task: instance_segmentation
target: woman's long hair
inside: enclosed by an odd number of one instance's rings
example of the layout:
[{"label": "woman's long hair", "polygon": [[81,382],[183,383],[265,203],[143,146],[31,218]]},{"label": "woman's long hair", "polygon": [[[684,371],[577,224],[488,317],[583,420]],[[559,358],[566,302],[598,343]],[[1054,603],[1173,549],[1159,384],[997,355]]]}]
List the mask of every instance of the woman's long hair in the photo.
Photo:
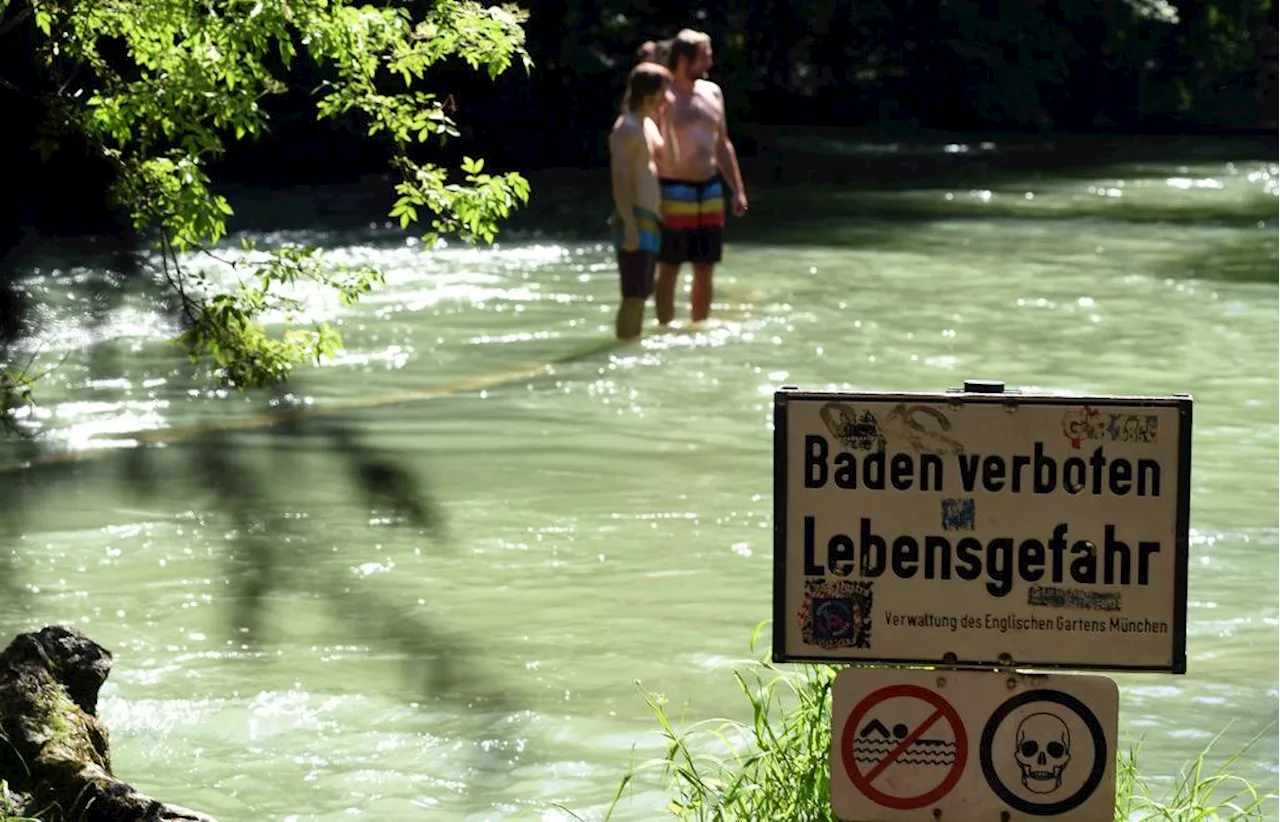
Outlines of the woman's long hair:
[{"label": "woman's long hair", "polygon": [[636,103],[641,103],[654,95],[662,93],[672,78],[672,73],[664,66],[655,62],[642,62],[634,66],[628,76],[627,84],[622,103],[622,110],[624,114],[634,110]]}]

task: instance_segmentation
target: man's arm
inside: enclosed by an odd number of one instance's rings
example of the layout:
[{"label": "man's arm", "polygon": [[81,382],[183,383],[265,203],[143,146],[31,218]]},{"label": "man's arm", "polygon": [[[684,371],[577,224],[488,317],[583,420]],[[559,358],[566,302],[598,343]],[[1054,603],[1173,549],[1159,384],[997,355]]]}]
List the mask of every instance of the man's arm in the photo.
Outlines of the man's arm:
[{"label": "man's arm", "polygon": [[635,220],[635,185],[634,174],[635,136],[633,132],[627,129],[618,129],[610,136],[611,170],[611,185],[613,202],[624,231],[624,246],[630,249],[638,240],[638,227]]},{"label": "man's arm", "polygon": [[634,186],[632,178],[633,174],[632,149],[630,145],[629,135],[624,131],[614,131],[610,138],[610,157],[612,195],[615,208],[622,219],[627,222],[634,220],[633,201]]},{"label": "man's arm", "polygon": [[671,111],[665,110],[659,120],[659,130],[663,140],[663,149],[661,155],[656,159],[660,175],[673,175],[679,167],[679,152],[675,129],[672,124]]},{"label": "man's arm", "polygon": [[711,83],[711,90],[715,97],[720,110],[720,126],[718,130],[717,153],[717,165],[728,173],[729,182],[736,194],[735,211],[739,211],[736,205],[741,204],[741,209],[745,210],[747,202],[745,192],[745,188],[736,152],[728,133],[727,118],[727,108],[722,90],[716,84]]}]

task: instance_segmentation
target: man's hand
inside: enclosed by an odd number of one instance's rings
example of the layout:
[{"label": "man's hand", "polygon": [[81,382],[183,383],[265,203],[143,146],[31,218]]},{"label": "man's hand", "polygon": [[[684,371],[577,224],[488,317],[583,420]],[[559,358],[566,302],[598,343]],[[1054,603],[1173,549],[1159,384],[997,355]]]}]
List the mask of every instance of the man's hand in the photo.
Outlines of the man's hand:
[{"label": "man's hand", "polygon": [[639,249],[639,232],[637,224],[633,221],[625,221],[624,226],[623,250],[630,251],[635,251]]},{"label": "man's hand", "polygon": [[733,197],[732,208],[735,216],[742,216],[748,209],[748,202],[745,193],[741,191],[737,191]]},{"label": "man's hand", "polygon": [[663,94],[661,101],[658,105],[657,112],[660,120],[665,124],[669,124],[669,118],[672,113],[675,100],[674,93],[668,88]]}]

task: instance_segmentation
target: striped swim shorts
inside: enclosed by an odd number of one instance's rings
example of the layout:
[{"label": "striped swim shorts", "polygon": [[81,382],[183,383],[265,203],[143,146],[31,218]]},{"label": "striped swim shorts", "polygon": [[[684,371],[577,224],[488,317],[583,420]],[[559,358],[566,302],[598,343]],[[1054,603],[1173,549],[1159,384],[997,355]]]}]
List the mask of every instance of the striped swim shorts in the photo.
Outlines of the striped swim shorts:
[{"label": "striped swim shorts", "polygon": [[692,181],[660,178],[662,221],[662,234],[658,260],[668,263],[718,263],[722,259],[726,188],[722,176],[718,174],[704,181]]}]

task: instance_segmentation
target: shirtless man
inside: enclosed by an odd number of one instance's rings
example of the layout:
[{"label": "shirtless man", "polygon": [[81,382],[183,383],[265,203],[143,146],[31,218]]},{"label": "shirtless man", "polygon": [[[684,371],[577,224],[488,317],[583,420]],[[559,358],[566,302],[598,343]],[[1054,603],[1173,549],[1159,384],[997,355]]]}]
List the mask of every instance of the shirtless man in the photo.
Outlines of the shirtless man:
[{"label": "shirtless man", "polygon": [[656,257],[661,245],[661,193],[658,180],[658,164],[660,160],[669,164],[675,163],[674,144],[664,133],[664,110],[670,103],[671,72],[662,65],[647,62],[638,64],[629,74],[623,113],[615,122],[609,138],[612,191],[614,210],[611,220],[621,285],[621,302],[616,318],[616,333],[619,340],[632,340],[641,334],[646,300],[653,292]]},{"label": "shirtless man", "polygon": [[714,62],[711,41],[707,34],[684,28],[669,42],[668,65],[674,76],[672,87],[674,102],[667,114],[671,135],[680,145],[678,161],[660,165],[663,226],[655,300],[659,324],[666,325],[674,318],[675,288],[682,263],[691,262],[694,277],[691,298],[691,320],[698,323],[708,318],[712,296],[712,278],[715,266],[722,259],[726,176],[732,191],[732,209],[737,216],[745,213],[748,206],[736,152],[728,136],[725,102],[720,86],[704,78]]}]

